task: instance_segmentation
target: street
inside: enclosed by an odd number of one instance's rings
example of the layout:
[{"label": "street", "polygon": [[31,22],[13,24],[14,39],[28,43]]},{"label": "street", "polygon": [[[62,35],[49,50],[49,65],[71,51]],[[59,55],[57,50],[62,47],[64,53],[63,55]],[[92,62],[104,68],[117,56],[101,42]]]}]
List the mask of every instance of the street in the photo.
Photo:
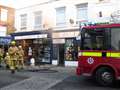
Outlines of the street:
[{"label": "street", "polygon": [[11,74],[10,71],[6,70],[8,71],[4,70],[0,70],[0,88],[4,87],[5,86],[10,85],[17,82],[21,81],[28,78],[29,77],[25,76],[17,74]]},{"label": "street", "polygon": [[[93,80],[83,77],[78,77],[74,75],[74,76],[69,77],[64,80],[56,85],[52,87],[49,89],[47,90],[120,90],[120,86],[117,85],[118,86],[112,87],[104,87],[100,86],[93,81]],[[120,85],[120,81],[119,84]]]},{"label": "street", "polygon": [[0,71],[0,90],[119,90],[120,88],[120,82],[117,83],[117,86],[113,87],[104,87],[100,86],[93,81],[92,79],[83,77],[84,76],[76,76],[75,72],[75,68],[71,67],[59,67],[55,66],[57,67],[51,67],[47,70],[48,69],[41,69],[37,71],[24,70],[14,73],[16,74],[11,74],[9,71],[3,70]]}]

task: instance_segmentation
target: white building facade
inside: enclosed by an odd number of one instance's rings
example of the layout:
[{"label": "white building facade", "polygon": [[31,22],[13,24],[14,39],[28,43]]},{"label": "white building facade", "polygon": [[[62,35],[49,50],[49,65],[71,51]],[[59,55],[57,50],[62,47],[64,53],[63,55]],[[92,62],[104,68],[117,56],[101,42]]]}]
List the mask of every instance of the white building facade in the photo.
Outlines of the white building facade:
[{"label": "white building facade", "polygon": [[50,30],[50,32],[52,35],[52,49],[53,47],[52,54],[52,59],[51,63],[55,65],[75,66],[77,66],[77,54],[79,46],[79,41],[77,38],[79,34],[79,23],[82,22],[90,22],[95,23],[110,22],[111,18],[111,14],[118,10],[119,10],[119,5],[117,0],[47,0],[44,2],[40,3],[26,7],[21,8],[16,10],[16,17],[15,26],[17,30],[17,32],[21,32],[38,31]]}]

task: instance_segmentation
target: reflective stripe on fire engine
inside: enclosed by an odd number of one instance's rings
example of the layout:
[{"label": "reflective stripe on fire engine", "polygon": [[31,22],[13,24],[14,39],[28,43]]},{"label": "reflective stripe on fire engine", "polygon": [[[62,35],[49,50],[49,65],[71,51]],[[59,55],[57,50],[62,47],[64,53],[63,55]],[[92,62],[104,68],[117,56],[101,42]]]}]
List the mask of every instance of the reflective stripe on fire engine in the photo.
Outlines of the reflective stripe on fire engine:
[{"label": "reflective stripe on fire engine", "polygon": [[116,52],[112,53],[113,52],[109,53],[111,52],[107,53],[107,57],[120,57],[120,53]]},{"label": "reflective stripe on fire engine", "polygon": [[100,52],[82,52],[82,56],[94,56],[101,57],[102,55],[102,53]]},{"label": "reflective stripe on fire engine", "polygon": [[110,52],[106,54],[107,57],[111,57],[111,53]]},{"label": "reflective stripe on fire engine", "polygon": [[[78,56],[91,56],[102,57],[102,52],[79,52]],[[116,58],[120,57],[120,52],[113,52],[115,53],[111,52],[106,52],[106,57],[116,57]]]}]

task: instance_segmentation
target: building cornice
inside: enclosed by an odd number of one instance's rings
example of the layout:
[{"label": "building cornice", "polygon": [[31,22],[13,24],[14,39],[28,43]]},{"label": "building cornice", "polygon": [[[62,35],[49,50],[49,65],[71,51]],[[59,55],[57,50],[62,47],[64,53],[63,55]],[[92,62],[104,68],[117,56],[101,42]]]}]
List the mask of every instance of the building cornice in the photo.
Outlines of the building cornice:
[{"label": "building cornice", "polygon": [[33,7],[42,5],[52,3],[56,1],[61,1],[59,0],[49,0],[49,1],[41,3],[28,6],[16,9],[16,10],[20,10]]}]

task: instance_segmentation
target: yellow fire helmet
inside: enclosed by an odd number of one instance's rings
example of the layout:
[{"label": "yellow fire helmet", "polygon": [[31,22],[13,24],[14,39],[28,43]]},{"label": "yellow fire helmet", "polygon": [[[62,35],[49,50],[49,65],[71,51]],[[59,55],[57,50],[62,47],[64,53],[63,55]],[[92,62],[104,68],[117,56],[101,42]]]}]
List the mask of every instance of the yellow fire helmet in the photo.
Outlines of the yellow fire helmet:
[{"label": "yellow fire helmet", "polygon": [[14,45],[17,43],[15,41],[11,41],[11,44]]}]

